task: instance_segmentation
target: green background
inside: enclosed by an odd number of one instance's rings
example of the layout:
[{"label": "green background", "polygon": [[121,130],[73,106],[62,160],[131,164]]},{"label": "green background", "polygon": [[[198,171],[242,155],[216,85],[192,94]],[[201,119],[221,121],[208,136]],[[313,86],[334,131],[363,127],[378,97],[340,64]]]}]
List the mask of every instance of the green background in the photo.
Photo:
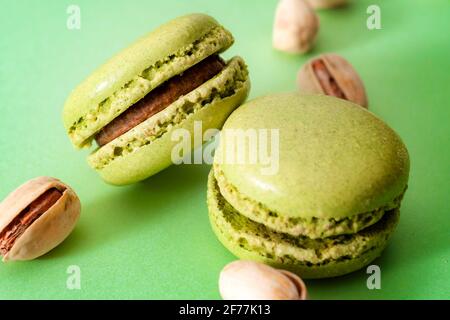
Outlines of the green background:
[{"label": "green background", "polygon": [[[355,1],[347,8],[319,12],[321,28],[314,50],[307,55],[286,55],[271,48],[271,32],[276,1],[144,0],[6,1],[0,0],[0,199],[28,179],[41,175],[55,176],[74,187],[82,201],[82,215],[75,230],[64,243],[48,254],[34,261],[0,264],[0,298],[160,298],[219,299],[217,282],[220,269],[235,258],[218,242],[209,226],[206,203],[207,165],[174,166],[141,183],[125,187],[106,186],[84,161],[88,151],[76,152],[65,134],[61,119],[62,106],[70,91],[101,63],[138,37],[171,18],[191,12],[205,12],[212,15],[233,32],[237,43],[225,53],[225,58],[239,53],[249,64],[252,83],[251,97],[274,92],[295,90],[296,71],[309,57],[322,52],[336,52],[347,58],[359,72],[366,85],[371,111],[380,116],[401,135],[409,149],[411,158],[410,184],[403,203],[400,224],[383,256],[374,263],[381,266],[382,290],[367,290],[365,269],[336,279],[306,281],[312,299],[450,298],[450,219],[449,204],[450,107],[448,100],[450,89],[450,2],[446,0],[415,0]],[[378,4],[382,11],[382,29],[370,31],[366,28],[368,4]],[[81,30],[71,31],[66,28],[66,8],[71,3],[81,7]],[[66,289],[67,269],[71,264],[81,267],[81,290]]]}]

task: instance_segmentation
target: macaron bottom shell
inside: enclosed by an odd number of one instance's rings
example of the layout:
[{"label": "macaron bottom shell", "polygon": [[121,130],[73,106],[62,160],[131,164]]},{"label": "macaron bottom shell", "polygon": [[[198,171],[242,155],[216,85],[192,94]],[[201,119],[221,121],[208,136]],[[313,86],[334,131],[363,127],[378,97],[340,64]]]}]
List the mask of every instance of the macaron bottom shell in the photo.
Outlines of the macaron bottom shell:
[{"label": "macaron bottom shell", "polygon": [[[213,230],[220,241],[228,250],[241,259],[248,259],[265,263],[277,268],[285,269],[293,272],[306,279],[327,278],[347,274],[362,268],[378,257],[387,245],[390,236],[394,231],[399,219],[399,208],[395,209],[386,214],[381,220],[374,225],[355,234],[321,239],[293,238],[269,229],[265,226],[249,219],[237,212],[221,195],[212,170],[208,179],[208,194],[207,198],[210,220]],[[335,256],[316,263],[318,259],[323,258],[322,255]]]},{"label": "macaron bottom shell", "polygon": [[[106,182],[115,185],[122,185],[129,184],[146,179],[171,165],[173,147],[180,142],[172,140],[172,133],[178,129],[185,129],[194,137],[194,121],[201,121],[203,134],[207,129],[220,129],[231,112],[247,98],[250,87],[250,82],[245,64],[241,58],[235,57],[228,62],[227,67],[214,77],[187,95],[181,97],[170,106],[118,138],[99,149],[89,156],[88,162],[100,175]],[[185,118],[180,120],[182,113],[176,107],[185,103],[193,109],[185,114]],[[128,146],[130,141],[141,145],[128,153],[123,152]],[[166,131],[159,137],[156,133],[162,126],[166,126]],[[193,141],[191,150],[198,147],[202,141]],[[203,101],[195,101],[202,97]],[[139,140],[145,140],[142,144]],[[108,162],[103,162],[109,158]]]}]

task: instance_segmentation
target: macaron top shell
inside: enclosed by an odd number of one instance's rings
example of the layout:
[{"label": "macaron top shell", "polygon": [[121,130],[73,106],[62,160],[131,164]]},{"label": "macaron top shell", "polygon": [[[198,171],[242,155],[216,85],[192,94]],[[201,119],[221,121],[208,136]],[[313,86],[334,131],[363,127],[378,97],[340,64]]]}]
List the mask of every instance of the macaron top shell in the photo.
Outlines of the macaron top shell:
[{"label": "macaron top shell", "polygon": [[212,17],[202,14],[191,14],[173,20],[159,27],[116,55],[100,67],[75,89],[68,98],[64,106],[63,117],[64,124],[74,145],[78,148],[90,144],[90,138],[105,125],[160,84],[190,67],[210,55],[227,49],[234,41],[232,35],[226,30]]},{"label": "macaron top shell", "polygon": [[[350,102],[332,97],[317,95],[302,95],[298,93],[287,93],[262,97],[248,102],[235,111],[228,119],[221,134],[221,142],[215,156],[216,165],[220,170],[227,182],[238,190],[243,196],[259,202],[277,214],[289,217],[314,218],[334,218],[339,219],[374,210],[392,201],[403,193],[407,185],[409,170],[409,156],[405,146],[397,134],[386,124],[364,108]],[[267,174],[268,163],[251,163],[237,164],[226,161],[227,144],[232,142],[225,135],[228,129],[260,130],[268,129],[269,146],[274,150],[270,143],[270,129],[279,129],[279,170],[274,174]],[[248,151],[249,143],[247,142],[244,149]]]}]

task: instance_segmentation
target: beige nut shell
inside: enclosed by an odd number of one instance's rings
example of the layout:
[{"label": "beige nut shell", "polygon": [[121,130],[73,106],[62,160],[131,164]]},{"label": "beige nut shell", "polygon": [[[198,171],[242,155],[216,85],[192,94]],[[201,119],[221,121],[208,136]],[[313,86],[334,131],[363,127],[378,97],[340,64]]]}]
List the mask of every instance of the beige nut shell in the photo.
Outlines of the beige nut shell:
[{"label": "beige nut shell", "polygon": [[302,280],[297,276],[287,271],[276,269],[264,264],[252,261],[240,260],[231,263],[225,266],[222,271],[219,278],[219,288],[221,296],[225,300],[302,300],[306,299],[306,288]]},{"label": "beige nut shell", "polygon": [[15,242],[9,252],[3,257],[3,261],[20,260],[30,260],[38,257],[48,252],[61,243],[71,232],[75,226],[80,214],[81,206],[79,199],[73,190],[68,186],[55,178],[47,177],[38,177],[25,183],[8,195],[0,205],[0,231],[7,227],[12,220],[24,209],[32,202],[46,191],[52,188],[56,188],[63,193],[56,203],[31,224]]},{"label": "beige nut shell", "polygon": [[312,7],[317,9],[321,9],[332,8],[340,6],[347,4],[347,0],[307,0]]},{"label": "beige nut shell", "polygon": [[273,28],[273,37],[272,39],[273,47],[278,50],[290,53],[304,53],[310,50],[315,40],[319,27],[319,18],[309,4],[304,0],[281,0],[278,5],[276,10]]},{"label": "beige nut shell", "polygon": [[296,287],[299,294],[297,298],[297,300],[306,300],[308,299],[308,295],[306,286],[302,279],[300,277],[293,273],[285,270],[278,269],[279,273],[280,272],[290,279],[291,281]]},{"label": "beige nut shell", "polygon": [[342,91],[343,91],[347,99],[364,107],[367,107],[368,102],[364,85],[359,75],[350,63],[342,57],[333,53],[326,53],[313,58],[304,64],[298,73],[297,82],[300,91],[304,93],[313,93],[326,94],[320,84],[313,71],[312,62],[318,60],[322,60]]}]

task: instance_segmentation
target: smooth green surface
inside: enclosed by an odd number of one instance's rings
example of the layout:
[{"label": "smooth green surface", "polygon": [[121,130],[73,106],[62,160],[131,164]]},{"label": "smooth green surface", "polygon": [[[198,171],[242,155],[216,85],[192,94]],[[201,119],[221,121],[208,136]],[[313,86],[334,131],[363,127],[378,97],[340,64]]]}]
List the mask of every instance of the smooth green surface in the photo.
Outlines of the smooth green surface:
[{"label": "smooth green surface", "polygon": [[[224,130],[279,130],[279,161],[277,173],[267,174],[269,164],[264,162],[239,164],[227,162],[227,152],[237,140],[223,135],[215,159],[222,159],[223,164],[218,164],[228,184],[236,187],[238,192],[281,216],[308,218],[340,219],[375,210],[391,202],[403,192],[407,184],[409,169],[409,160],[406,148],[395,132],[371,113],[355,104],[332,97],[324,96],[303,95],[299,93],[284,93],[265,96],[248,102],[237,110],[229,117],[224,126]],[[245,139],[244,157],[253,151],[249,139]],[[275,146],[270,142],[271,158],[273,158]]]},{"label": "smooth green surface", "polygon": [[[219,298],[217,286],[218,274],[225,264],[235,259],[217,240],[209,224],[206,203],[206,181],[210,167],[206,165],[173,166],[142,183],[122,188],[107,186],[85,162],[86,152],[75,152],[61,123],[62,106],[69,92],[100,64],[138,37],[174,17],[196,11],[209,13],[233,33],[237,43],[225,53],[225,58],[240,54],[249,65],[252,82],[252,97],[274,92],[294,90],[296,73],[306,59],[319,52],[334,51],[348,59],[359,72],[366,86],[370,109],[397,131],[407,146],[412,160],[409,189],[403,202],[399,226],[382,257],[376,261],[382,269],[382,290],[368,290],[366,286],[367,275],[364,270],[336,279],[306,281],[312,299],[448,298],[450,283],[450,233],[448,194],[450,143],[448,95],[449,88],[450,48],[447,32],[450,28],[450,6],[447,0],[412,0],[356,1],[350,8],[320,12],[321,26],[316,47],[312,53],[304,56],[290,56],[271,49],[271,27],[276,1],[147,1],[97,1],[76,1],[82,9],[82,28],[78,31],[66,30],[66,8],[72,1],[1,1],[0,76],[1,115],[0,120],[0,198],[28,179],[40,175],[53,175],[72,185],[82,199],[82,214],[74,233],[56,250],[37,261],[0,265],[0,298]],[[379,3],[382,10],[382,30],[369,31],[366,27],[367,5]],[[81,267],[81,290],[68,290],[66,269],[70,264]]]}]

